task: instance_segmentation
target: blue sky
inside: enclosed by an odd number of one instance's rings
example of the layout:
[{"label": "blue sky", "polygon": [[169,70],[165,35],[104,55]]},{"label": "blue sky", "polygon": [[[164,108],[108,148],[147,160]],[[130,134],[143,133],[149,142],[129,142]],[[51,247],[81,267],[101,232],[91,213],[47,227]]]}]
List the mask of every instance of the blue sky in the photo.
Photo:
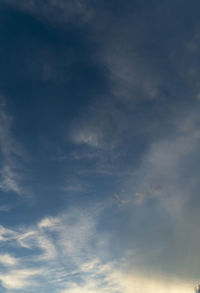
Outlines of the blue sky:
[{"label": "blue sky", "polygon": [[199,1],[161,0],[110,1],[98,0],[0,0],[0,246],[0,291],[8,293],[18,292],[93,293],[191,293],[199,280],[200,257],[199,253],[200,241],[199,226],[200,220],[199,177],[200,117],[200,38]]}]

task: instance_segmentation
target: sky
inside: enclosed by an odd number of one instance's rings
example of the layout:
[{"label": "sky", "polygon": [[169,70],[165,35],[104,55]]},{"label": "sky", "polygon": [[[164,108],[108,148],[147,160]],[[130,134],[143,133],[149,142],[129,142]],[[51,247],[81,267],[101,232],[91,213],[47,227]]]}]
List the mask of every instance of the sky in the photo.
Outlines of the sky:
[{"label": "sky", "polygon": [[200,185],[199,181],[200,167],[200,32],[200,1],[161,0],[0,0],[0,292],[13,293],[192,293],[196,284],[196,292],[199,292],[200,244]]}]

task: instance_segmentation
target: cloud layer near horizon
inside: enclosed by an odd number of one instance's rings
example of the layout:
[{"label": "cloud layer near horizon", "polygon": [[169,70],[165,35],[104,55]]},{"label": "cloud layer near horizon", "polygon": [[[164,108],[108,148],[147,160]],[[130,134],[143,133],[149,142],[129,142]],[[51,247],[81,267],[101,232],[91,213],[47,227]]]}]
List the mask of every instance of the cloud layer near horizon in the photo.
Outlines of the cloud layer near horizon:
[{"label": "cloud layer near horizon", "polygon": [[[109,261],[104,259],[104,255],[107,239],[96,233],[96,229],[98,224],[99,212],[92,210],[74,210],[68,211],[56,218],[43,218],[37,225],[30,227],[18,227],[13,230],[1,226],[1,239],[0,237],[1,246],[6,253],[0,255],[0,262],[2,266],[0,274],[0,278],[3,288],[11,292],[20,290],[20,292],[35,292],[35,290],[45,290],[62,293],[67,292],[79,292],[79,290],[86,292],[133,292],[154,292],[158,290],[163,293],[168,292],[190,292],[192,285],[177,279],[171,278],[164,280],[158,276],[147,277],[143,272],[127,270],[127,260],[128,256],[122,259],[120,269],[115,261]],[[21,257],[16,256],[9,254],[15,246],[17,256],[17,250],[21,249]]]}]

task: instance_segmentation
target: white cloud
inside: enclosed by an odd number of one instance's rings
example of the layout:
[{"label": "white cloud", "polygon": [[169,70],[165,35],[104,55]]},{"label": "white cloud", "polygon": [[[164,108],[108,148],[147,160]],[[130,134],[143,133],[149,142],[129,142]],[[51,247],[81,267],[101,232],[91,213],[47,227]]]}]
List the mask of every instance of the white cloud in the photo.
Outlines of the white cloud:
[{"label": "white cloud", "polygon": [[137,272],[124,272],[120,269],[115,268],[114,265],[110,264],[104,265],[100,263],[94,268],[94,266],[91,271],[91,275],[85,277],[83,284],[70,283],[66,286],[67,288],[58,292],[61,293],[79,293],[77,292],[92,293],[96,292],[99,293],[113,293],[117,292],[124,293],[133,293],[131,292],[140,293],[153,293],[157,292],[162,293],[188,293],[192,292],[193,288],[192,283],[183,282],[182,280],[170,279],[163,279],[158,276],[145,276],[145,274],[140,274]]},{"label": "white cloud", "polygon": [[1,254],[0,257],[0,263],[4,265],[12,265],[10,266],[15,265],[18,263],[18,259],[8,254]]},{"label": "white cloud", "polygon": [[57,217],[48,217],[41,220],[34,226],[16,228],[16,231],[10,230],[3,227],[0,229],[6,234],[12,235],[12,243],[9,242],[10,238],[4,238],[6,249],[17,247],[28,249],[29,253],[19,260],[8,253],[0,255],[0,262],[5,265],[6,271],[0,271],[0,280],[4,288],[10,290],[19,290],[23,293],[34,288],[38,288],[46,290],[54,290],[59,293],[76,293],[80,292],[91,293],[129,293],[133,292],[140,293],[152,293],[156,292],[163,293],[187,293],[191,292],[192,284],[171,278],[167,279],[154,275],[153,271],[151,275],[146,274],[139,270],[135,271],[133,265],[131,271],[129,265],[129,256],[114,262],[105,258],[108,238],[103,238],[105,245],[99,245],[102,241],[101,237],[96,230],[96,226],[98,223],[98,209],[93,207],[93,210],[71,210]]},{"label": "white cloud", "polygon": [[37,225],[41,228],[54,228],[55,226],[60,224],[60,221],[56,218],[45,218]]},{"label": "white cloud", "polygon": [[28,269],[26,270],[11,270],[9,273],[5,274],[0,274],[0,279],[4,288],[9,289],[17,290],[20,289],[24,289],[29,286],[31,286],[31,288],[34,284],[34,280],[33,282],[32,278],[41,274],[41,270],[32,270]]},{"label": "white cloud", "polygon": [[0,241],[4,242],[5,240],[5,242],[9,240],[14,239],[17,237],[17,233],[14,231],[10,229],[8,229],[4,227],[1,224],[0,226]]},{"label": "white cloud", "polygon": [[177,280],[172,278],[167,279],[163,279],[158,276],[146,276],[145,274],[141,274],[141,275],[136,272],[129,273],[125,274],[119,271],[114,271],[112,275],[111,273],[112,278],[119,282],[124,290],[122,292],[130,293],[132,292],[139,293],[152,293],[156,292],[163,293],[180,293],[184,292],[185,293],[189,293],[193,291],[193,287],[192,283],[183,282],[182,280]]},{"label": "white cloud", "polygon": [[[38,222],[37,225],[30,227],[19,227],[14,230],[8,229],[2,226],[0,227],[2,246],[5,242],[5,249],[12,250],[20,247],[29,251],[28,255],[21,258],[20,262],[8,253],[0,255],[0,262],[7,268],[6,272],[0,272],[0,277],[3,287],[10,289],[21,289],[28,288],[32,286],[47,284],[46,287],[50,283],[54,286],[61,286],[66,280],[67,275],[73,275],[74,272],[80,274],[80,266],[84,266],[83,270],[87,272],[87,268],[90,269],[91,265],[85,264],[85,263],[94,256],[85,253],[89,248],[91,244],[91,239],[93,236],[95,224],[94,218],[95,210],[92,211],[90,216],[87,212],[79,210],[72,210],[67,213],[62,215],[58,218],[45,218]],[[39,277],[41,268],[42,270],[42,281],[37,278],[32,279],[32,277]],[[12,269],[8,268],[12,265]]]},{"label": "white cloud", "polygon": [[37,231],[35,231],[29,230],[31,231],[26,231],[19,233],[17,237],[16,238],[19,243],[22,247],[29,248],[31,248],[35,243],[37,235]]},{"label": "white cloud", "polygon": [[3,191],[8,192],[8,191],[12,191],[18,194],[20,194],[22,193],[18,183],[17,176],[13,169],[15,168],[11,167],[10,163],[7,164],[9,165],[5,165],[2,169],[1,171],[2,177],[0,187]]},{"label": "white cloud", "polygon": [[55,246],[52,241],[53,240],[48,238],[48,237],[41,235],[40,237],[40,234],[37,238],[37,244],[39,248],[43,250],[43,254],[37,258],[40,260],[46,260],[44,259],[48,260],[55,259],[57,255],[57,250]]}]

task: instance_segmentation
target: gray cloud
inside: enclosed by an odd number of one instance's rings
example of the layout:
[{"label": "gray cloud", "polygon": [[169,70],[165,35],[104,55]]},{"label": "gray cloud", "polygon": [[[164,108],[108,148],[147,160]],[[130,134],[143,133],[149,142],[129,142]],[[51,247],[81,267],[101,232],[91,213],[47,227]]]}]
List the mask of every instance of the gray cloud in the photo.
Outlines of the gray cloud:
[{"label": "gray cloud", "polygon": [[[135,254],[130,260],[130,268],[136,266],[147,271],[154,271],[166,275],[175,275],[193,280],[194,281],[198,279],[198,269],[199,263],[198,252],[198,248],[200,244],[200,238],[197,232],[198,231],[199,215],[198,211],[199,203],[198,193],[199,187],[198,181],[199,167],[195,162],[199,156],[200,139],[199,126],[199,118],[198,111],[193,109],[191,112],[189,109],[185,116],[181,115],[172,119],[174,122],[174,131],[166,132],[163,137],[152,142],[149,146],[148,150],[144,153],[139,168],[133,168],[132,175],[129,175],[127,179],[121,181],[122,185],[117,198],[119,214],[124,217],[121,223],[116,220],[121,229],[112,226],[112,238],[114,242],[119,241],[119,250],[136,250]],[[122,233],[122,227],[126,228]],[[119,253],[118,248],[116,254]]]},{"label": "gray cloud", "polygon": [[[96,104],[94,103],[83,119],[79,117],[72,127],[71,138],[74,143],[101,150],[104,158],[108,152],[114,159],[114,166],[118,166],[117,171],[122,174],[122,160],[124,153],[129,154],[126,165],[127,171],[127,177],[119,176],[121,187],[114,200],[121,209],[121,223],[118,221],[109,227],[113,244],[119,242],[117,253],[123,253],[127,249],[131,248],[137,251],[135,258],[130,259],[130,266],[137,266],[148,271],[154,271],[170,275],[176,274],[182,277],[194,280],[198,277],[199,258],[197,257],[200,240],[198,232],[199,215],[198,211],[200,202],[198,197],[199,191],[198,175],[200,170],[198,164],[200,142],[199,119],[198,85],[198,69],[195,65],[196,57],[187,51],[196,50],[198,39],[197,36],[187,48],[174,47],[169,40],[169,49],[167,53],[161,45],[161,59],[156,59],[156,47],[152,64],[147,53],[141,50],[145,44],[145,34],[140,39],[132,21],[130,27],[122,22],[112,24],[113,19],[106,20],[110,25],[107,33],[101,26],[98,31],[105,32],[99,57],[107,69],[108,78],[110,82],[110,93]],[[193,77],[189,76],[188,67],[192,59]],[[162,59],[171,61],[163,68]],[[186,85],[186,92],[182,87],[178,88],[179,83]],[[133,162],[131,155],[138,158]],[[170,79],[170,71],[174,74]],[[176,58],[179,54],[183,58]],[[127,149],[131,146],[131,152]]]}]

